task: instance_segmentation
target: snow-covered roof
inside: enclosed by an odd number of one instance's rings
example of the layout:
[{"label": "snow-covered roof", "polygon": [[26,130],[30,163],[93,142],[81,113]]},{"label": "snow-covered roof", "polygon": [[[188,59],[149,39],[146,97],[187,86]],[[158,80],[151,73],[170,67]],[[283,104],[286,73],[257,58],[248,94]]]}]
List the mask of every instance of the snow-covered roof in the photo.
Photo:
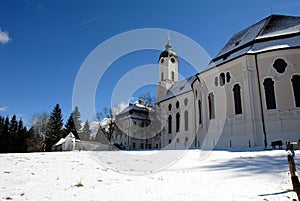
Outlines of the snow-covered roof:
[{"label": "snow-covered roof", "polygon": [[300,23],[300,17],[277,15],[272,15],[241,31],[233,36],[222,49],[212,61],[215,65],[218,65],[237,57],[242,55],[246,53],[255,53],[274,49],[292,47],[299,47]]},{"label": "snow-covered roof", "polygon": [[71,132],[64,138],[75,138],[74,134]]},{"label": "snow-covered roof", "polygon": [[61,138],[58,142],[53,145],[54,146],[58,146],[63,144],[66,140],[65,138]]},{"label": "snow-covered roof", "polygon": [[141,104],[130,104],[125,108],[123,108],[125,109],[121,111],[118,115],[119,115],[123,113],[129,112],[131,110],[139,111],[148,112],[149,110],[147,107]]},{"label": "snow-covered roof", "polygon": [[192,90],[192,86],[193,82],[198,78],[196,77],[198,76],[194,75],[190,77],[175,84],[168,90],[166,95],[160,102],[167,100],[176,96],[178,96],[182,94],[186,93]]},{"label": "snow-covered roof", "polygon": [[116,116],[117,121],[119,121],[130,118],[133,119],[147,120],[150,118],[148,117],[150,109],[144,105],[139,103],[134,103],[136,104],[130,104]]},{"label": "snow-covered roof", "polygon": [[[71,131],[65,138],[61,138],[58,142],[53,145],[54,147],[57,146],[62,145],[64,143],[66,143],[64,142],[68,139],[66,138],[75,138],[75,137]],[[81,140],[76,140],[79,141]]]},{"label": "snow-covered roof", "polygon": [[248,52],[249,53],[256,53],[269,50],[286,48],[291,47],[300,47],[300,35],[297,35],[297,36],[286,38],[275,40],[266,41],[263,43],[255,43],[252,47]]}]

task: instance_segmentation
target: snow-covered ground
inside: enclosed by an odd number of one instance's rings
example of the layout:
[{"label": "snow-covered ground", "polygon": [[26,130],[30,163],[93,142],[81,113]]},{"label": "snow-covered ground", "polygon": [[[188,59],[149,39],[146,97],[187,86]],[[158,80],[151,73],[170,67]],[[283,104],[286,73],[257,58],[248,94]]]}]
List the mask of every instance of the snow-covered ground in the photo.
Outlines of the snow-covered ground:
[{"label": "snow-covered ground", "polygon": [[[181,200],[188,201],[195,200],[199,201],[206,200],[265,200],[291,200],[296,199],[296,195],[292,190],[287,161],[286,152],[282,150],[272,151],[213,151],[205,159],[201,159],[201,150],[188,150],[184,156],[175,163],[166,168],[154,173],[142,174],[134,174],[135,169],[131,167],[132,174],[119,171],[114,167],[126,166],[126,162],[123,157],[118,160],[107,161],[103,159],[101,163],[101,158],[113,157],[117,158],[123,152],[99,152],[96,160],[94,152],[68,152],[13,154],[0,154],[0,200],[28,200],[32,201],[53,200],[76,200],[80,201],[131,200]],[[300,152],[296,151],[295,163],[300,165]],[[135,160],[136,163],[147,166],[147,160]],[[154,152],[146,151],[141,153],[146,155]],[[172,154],[175,150],[164,151]],[[133,156],[139,152],[130,152]]]}]

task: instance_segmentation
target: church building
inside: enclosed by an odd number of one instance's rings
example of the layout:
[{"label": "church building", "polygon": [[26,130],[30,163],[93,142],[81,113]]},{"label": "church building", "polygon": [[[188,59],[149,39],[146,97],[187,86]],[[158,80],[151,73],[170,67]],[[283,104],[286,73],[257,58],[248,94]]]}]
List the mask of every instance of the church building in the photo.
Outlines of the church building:
[{"label": "church building", "polygon": [[[157,108],[144,108],[138,105],[131,105],[119,115],[118,121],[123,125],[130,136],[125,138],[121,133],[115,133],[112,139],[112,143],[122,143],[128,149],[154,149],[159,148],[174,149],[197,148],[205,149],[231,147],[250,147],[254,146],[269,147],[273,141],[293,142],[300,140],[300,17],[277,15],[272,15],[234,35],[210,63],[205,70],[181,81],[178,80],[179,57],[172,48],[169,37],[164,51],[159,55],[159,79],[157,85]],[[161,115],[157,121],[162,124],[154,124],[148,114],[154,113],[158,111]],[[154,136],[152,131],[158,125],[162,127]],[[133,126],[142,128],[142,133],[139,128],[132,132]]]},{"label": "church building", "polygon": [[173,51],[169,40],[159,58],[159,80],[157,86],[157,105],[164,113],[165,126],[161,132],[161,147],[172,148],[200,148],[270,146],[272,141],[281,140],[285,142],[296,141],[300,140],[300,17],[277,15],[272,15],[266,18],[234,35],[221,50],[204,71],[182,81],[178,81],[178,55]]}]

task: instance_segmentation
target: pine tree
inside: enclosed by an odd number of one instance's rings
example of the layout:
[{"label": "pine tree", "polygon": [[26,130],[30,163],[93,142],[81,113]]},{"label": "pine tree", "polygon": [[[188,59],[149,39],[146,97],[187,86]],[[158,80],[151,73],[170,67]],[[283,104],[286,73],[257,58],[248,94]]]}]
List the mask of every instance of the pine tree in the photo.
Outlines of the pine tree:
[{"label": "pine tree", "polygon": [[24,127],[22,119],[21,118],[18,122],[16,115],[14,115],[10,121],[8,116],[5,118],[1,116],[0,117],[0,153],[19,152],[26,152],[26,147],[25,138],[27,131],[26,127]]},{"label": "pine tree", "polygon": [[4,127],[5,118],[2,116],[0,116],[0,139],[2,139],[1,135],[2,137],[2,134]]},{"label": "pine tree", "polygon": [[5,151],[4,149],[5,145],[5,141],[4,128],[5,118],[2,116],[0,116],[0,153],[4,153]]},{"label": "pine tree", "polygon": [[9,132],[10,130],[11,134],[13,134],[17,133],[18,127],[18,122],[16,116],[17,115],[13,115],[12,119],[11,119],[9,127]]},{"label": "pine tree", "polygon": [[65,135],[64,137],[70,133],[71,132],[72,132],[76,139],[80,139],[79,138],[75,125],[75,123],[73,117],[73,113],[71,113],[67,122],[65,126],[64,132],[65,130]]},{"label": "pine tree", "polygon": [[3,127],[2,138],[3,142],[2,153],[6,153],[10,151],[9,148],[10,150],[10,142],[9,127],[9,118],[8,115],[5,119]]},{"label": "pine tree", "polygon": [[83,127],[82,132],[79,133],[80,139],[84,141],[88,141],[90,140],[92,131],[90,129],[90,125],[87,119]]},{"label": "pine tree", "polygon": [[63,121],[61,109],[59,105],[60,104],[56,104],[49,118],[49,120],[47,124],[47,130],[45,134],[45,137],[46,151],[50,151],[52,150],[52,146],[62,137],[63,133],[62,129],[63,127]]},{"label": "pine tree", "polygon": [[82,123],[80,119],[81,115],[79,111],[79,109],[76,105],[73,112],[73,120],[77,131],[79,134],[79,130],[80,131],[82,127],[81,123]]},{"label": "pine tree", "polygon": [[9,133],[8,148],[8,152],[18,152],[18,122],[16,116],[17,115],[13,115],[13,117],[11,119],[9,126]]},{"label": "pine tree", "polygon": [[18,122],[18,127],[17,136],[18,134],[16,145],[17,143],[16,150],[18,152],[26,152],[26,137],[27,129],[28,128],[24,127],[22,118],[20,118],[20,120]]}]

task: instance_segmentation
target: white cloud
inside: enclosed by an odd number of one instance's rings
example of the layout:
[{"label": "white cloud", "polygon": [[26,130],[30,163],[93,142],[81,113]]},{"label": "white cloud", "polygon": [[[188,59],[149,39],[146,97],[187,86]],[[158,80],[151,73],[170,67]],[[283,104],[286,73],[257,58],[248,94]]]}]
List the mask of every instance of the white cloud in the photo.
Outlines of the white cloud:
[{"label": "white cloud", "polygon": [[81,23],[79,26],[83,26],[96,20],[100,17],[99,16],[95,16],[95,17],[90,18],[87,20]]},{"label": "white cloud", "polygon": [[0,43],[3,44],[7,43],[12,39],[9,37],[9,33],[5,31],[2,31],[0,27]]},{"label": "white cloud", "polygon": [[134,97],[134,96],[130,98],[130,103],[137,103],[139,99],[138,97]]},{"label": "white cloud", "polygon": [[6,111],[8,108],[8,106],[2,106],[4,107],[0,107],[0,112]]},{"label": "white cloud", "polygon": [[113,107],[112,108],[112,112],[115,116],[116,115],[126,108],[128,105],[129,104],[127,104],[123,102],[118,105]]}]

